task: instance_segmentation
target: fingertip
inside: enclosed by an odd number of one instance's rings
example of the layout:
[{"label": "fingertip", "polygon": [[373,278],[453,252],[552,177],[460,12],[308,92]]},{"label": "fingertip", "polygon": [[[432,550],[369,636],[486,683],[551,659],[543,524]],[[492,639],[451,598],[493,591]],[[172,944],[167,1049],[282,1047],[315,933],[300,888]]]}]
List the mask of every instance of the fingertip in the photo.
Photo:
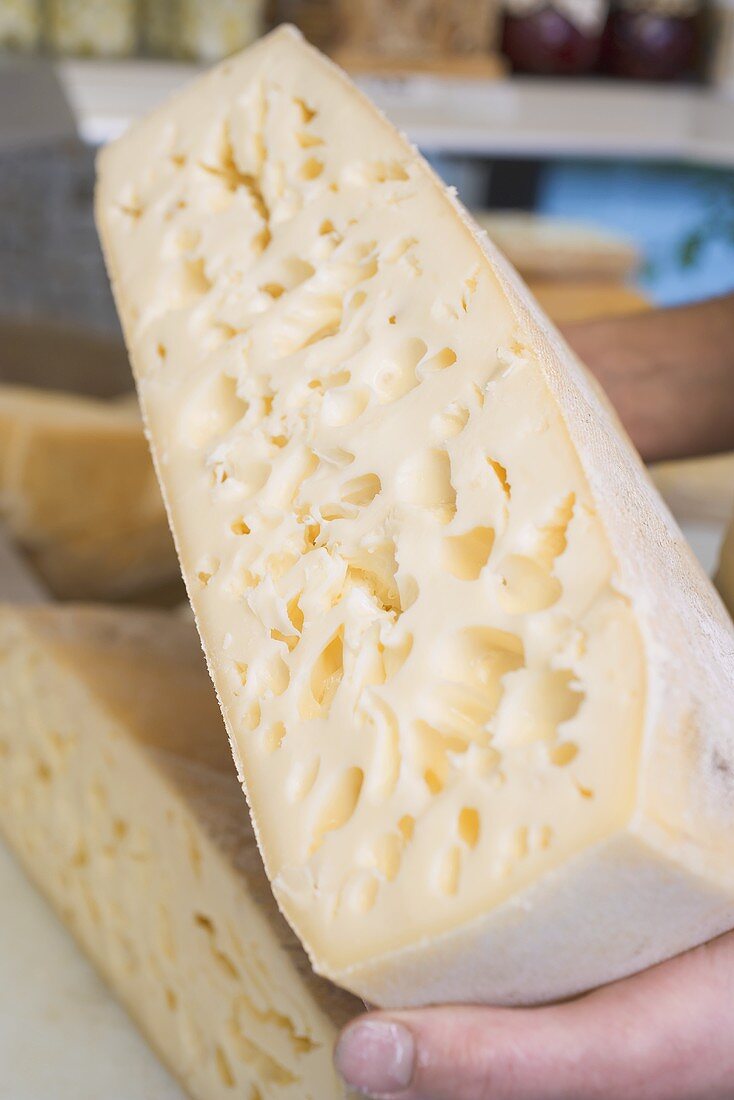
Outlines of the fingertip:
[{"label": "fingertip", "polygon": [[375,1097],[398,1097],[410,1086],[414,1072],[416,1053],[415,1039],[410,1029],[402,1023],[377,1016],[359,1017],[343,1030],[338,1041],[334,1056],[336,1068],[348,1086]]}]

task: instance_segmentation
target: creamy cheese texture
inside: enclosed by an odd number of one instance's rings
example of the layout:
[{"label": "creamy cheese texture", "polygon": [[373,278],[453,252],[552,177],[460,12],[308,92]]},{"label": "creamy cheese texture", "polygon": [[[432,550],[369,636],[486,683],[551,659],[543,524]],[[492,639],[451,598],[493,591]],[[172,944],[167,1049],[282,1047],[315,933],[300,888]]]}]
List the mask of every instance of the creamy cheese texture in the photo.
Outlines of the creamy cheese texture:
[{"label": "creamy cheese texture", "polygon": [[340,1100],[345,1095],[332,1066],[331,1051],[338,1026],[361,1009],[360,1003],[312,975],[308,961],[273,902],[242,800],[193,626],[166,613],[68,607],[0,608],[0,831],[189,1094],[196,1100],[218,1100],[235,1095],[249,1099]]},{"label": "creamy cheese texture", "polygon": [[[335,69],[287,29],[216,69],[101,154],[97,200],[98,223],[185,576],[273,890],[318,969],[374,1001],[409,1004],[444,996],[513,1000],[558,995],[635,965],[631,939],[574,967],[571,926],[585,903],[582,889],[569,909],[573,876],[621,834],[634,816],[646,724],[657,721],[658,680],[651,689],[646,639],[608,529],[628,485],[608,474],[621,447],[645,525],[658,503],[619,429],[575,361],[525,303],[524,290],[411,148]],[[553,976],[532,961],[529,889],[551,882],[561,913],[549,914],[548,938],[565,941]],[[679,540],[666,513],[650,539]],[[569,866],[568,895],[557,887]]]},{"label": "creamy cheese texture", "polygon": [[128,404],[0,384],[0,516],[52,592],[60,598],[91,599],[120,599],[160,591],[178,577],[175,555],[137,409]]}]

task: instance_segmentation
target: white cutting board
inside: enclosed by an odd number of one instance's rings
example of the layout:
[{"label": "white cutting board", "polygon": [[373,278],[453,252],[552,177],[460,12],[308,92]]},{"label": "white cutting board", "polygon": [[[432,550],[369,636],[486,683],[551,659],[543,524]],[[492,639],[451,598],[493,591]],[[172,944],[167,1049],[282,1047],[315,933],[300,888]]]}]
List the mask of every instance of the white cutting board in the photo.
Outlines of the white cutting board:
[{"label": "white cutting board", "polygon": [[184,1100],[184,1094],[148,1046],[39,893],[35,890],[4,846],[0,845],[0,1100]]},{"label": "white cutting board", "polygon": [[[31,886],[7,850],[0,843],[0,1100],[184,1100],[184,1093],[160,1063],[37,891]],[[688,524],[683,528],[708,572],[713,572],[723,531],[713,524]],[[0,574],[4,573],[3,553],[0,545]]]}]

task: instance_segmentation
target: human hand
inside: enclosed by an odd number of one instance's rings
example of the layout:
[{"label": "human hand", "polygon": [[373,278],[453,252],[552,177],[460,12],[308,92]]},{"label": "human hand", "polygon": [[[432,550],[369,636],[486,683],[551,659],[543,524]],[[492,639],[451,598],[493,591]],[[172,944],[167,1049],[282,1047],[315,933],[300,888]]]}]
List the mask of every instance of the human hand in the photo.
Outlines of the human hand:
[{"label": "human hand", "polygon": [[734,932],[647,971],[560,1005],[527,1009],[468,1006],[448,1006],[398,1012],[370,1013],[347,1025],[337,1046],[336,1065],[349,1084],[371,1096],[399,1100],[732,1100],[734,1096]]}]

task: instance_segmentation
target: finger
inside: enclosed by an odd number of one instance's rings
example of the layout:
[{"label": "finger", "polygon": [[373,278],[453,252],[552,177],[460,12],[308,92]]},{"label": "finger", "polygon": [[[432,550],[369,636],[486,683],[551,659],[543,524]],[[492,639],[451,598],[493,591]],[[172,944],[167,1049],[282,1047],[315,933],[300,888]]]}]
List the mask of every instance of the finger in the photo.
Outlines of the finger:
[{"label": "finger", "polygon": [[734,933],[637,976],[565,1004],[533,1009],[510,1009],[464,1006],[450,1006],[403,1012],[371,1013],[346,1027],[336,1050],[337,1067],[350,1085],[372,1096],[401,1100],[620,1100],[724,1100],[734,1094]]}]

